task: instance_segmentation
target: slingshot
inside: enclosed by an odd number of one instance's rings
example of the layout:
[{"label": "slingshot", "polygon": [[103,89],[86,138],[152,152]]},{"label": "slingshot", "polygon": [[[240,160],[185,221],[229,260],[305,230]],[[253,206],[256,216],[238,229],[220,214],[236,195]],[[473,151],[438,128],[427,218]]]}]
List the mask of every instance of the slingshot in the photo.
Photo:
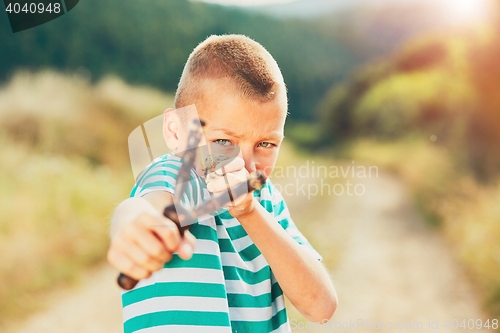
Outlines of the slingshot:
[{"label": "slingshot", "polygon": [[[184,231],[197,221],[198,217],[215,212],[227,204],[233,202],[237,198],[254,190],[261,189],[266,180],[263,174],[258,171],[250,173],[247,181],[241,182],[230,188],[226,180],[226,186],[227,192],[215,196],[211,196],[211,199],[194,208],[189,210],[181,203],[181,199],[186,190],[190,175],[191,169],[194,167],[197,155],[202,155],[204,150],[198,146],[201,140],[202,134],[202,127],[206,124],[202,121],[198,121],[194,120],[190,123],[187,149],[180,154],[182,161],[181,167],[177,176],[173,199],[174,203],[166,207],[163,212],[163,215],[175,223],[181,236],[184,237]],[[117,281],[119,286],[126,290],[130,290],[135,287],[138,281],[120,272]],[[205,175],[215,172],[215,163],[213,163],[205,168]],[[206,160],[201,156],[202,164]]]}]

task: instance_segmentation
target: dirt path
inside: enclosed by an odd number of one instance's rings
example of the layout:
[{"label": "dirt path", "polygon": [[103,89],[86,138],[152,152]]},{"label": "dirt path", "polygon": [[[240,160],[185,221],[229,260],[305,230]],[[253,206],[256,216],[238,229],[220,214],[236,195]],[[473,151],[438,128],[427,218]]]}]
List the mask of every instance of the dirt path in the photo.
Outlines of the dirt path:
[{"label": "dirt path", "polygon": [[[360,196],[340,196],[331,202],[328,215],[334,218],[329,229],[331,236],[340,233],[331,239],[340,243],[341,254],[335,268],[330,271],[339,297],[339,307],[332,321],[320,327],[312,325],[297,318],[296,325],[291,324],[295,332],[303,331],[314,332],[351,331],[360,332],[388,331],[399,332],[435,332],[480,331],[475,329],[455,329],[445,327],[446,323],[461,326],[463,318],[467,320],[485,319],[463,270],[457,265],[445,243],[438,233],[429,229],[413,207],[403,184],[395,178],[386,174],[381,174],[378,178],[362,179],[366,189],[365,194]],[[307,331],[308,324],[313,328]]]},{"label": "dirt path", "polygon": [[8,333],[106,333],[123,332],[121,324],[121,302],[119,288],[115,285],[116,271],[106,264],[105,264],[85,274],[81,281],[79,287],[55,291],[46,297],[45,309],[22,323],[13,324],[1,332]]},{"label": "dirt path", "polygon": [[[458,331],[444,327],[447,320],[457,319],[459,324],[464,319],[484,319],[473,293],[461,270],[454,261],[443,241],[436,233],[428,229],[413,208],[403,185],[395,177],[380,174],[378,178],[364,179],[365,194],[358,196],[329,196],[321,209],[323,213],[315,215],[315,224],[322,223],[323,228],[309,234],[322,244],[324,258],[337,258],[331,274],[339,296],[339,307],[332,321],[320,327],[307,323],[294,310],[290,311],[291,323],[294,331],[321,332],[344,331],[368,332],[384,330],[402,332],[445,332]],[[121,315],[119,292],[114,283],[116,271],[105,266],[88,275],[80,288],[53,297],[47,310],[4,332],[9,333],[33,332],[42,333],[72,332],[77,333],[121,332]],[[297,194],[286,199],[294,215],[294,211],[299,212],[306,199]],[[331,253],[325,253],[325,244],[330,244]],[[439,326],[435,329],[429,329],[429,322]]]}]

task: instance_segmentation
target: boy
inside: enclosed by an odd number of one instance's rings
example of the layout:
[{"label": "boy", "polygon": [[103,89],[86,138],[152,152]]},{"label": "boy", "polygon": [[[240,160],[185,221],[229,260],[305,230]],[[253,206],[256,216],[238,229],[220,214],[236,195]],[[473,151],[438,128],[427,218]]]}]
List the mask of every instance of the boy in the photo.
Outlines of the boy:
[{"label": "boy", "polygon": [[[290,332],[284,301],[283,293],[308,320],[322,322],[330,319],[336,309],[337,301],[336,294],[327,272],[320,262],[321,258],[295,226],[290,217],[284,200],[268,179],[263,188],[240,197],[222,214],[201,219],[181,238],[173,222],[162,215],[163,209],[173,202],[172,195],[181,161],[177,156],[166,155],[149,166],[138,179],[130,197],[118,206],[112,219],[111,244],[108,254],[108,261],[122,272],[135,279],[142,279],[136,287],[122,295],[125,332]],[[206,189],[215,194],[226,191],[225,181],[235,184],[245,179],[250,172],[258,170],[269,176],[275,165],[283,134],[287,108],[286,88],[279,68],[272,56],[258,43],[242,35],[210,36],[195,48],[187,61],[176,93],[175,108],[181,108],[195,104],[200,118],[207,124],[203,129],[206,143],[230,147],[238,145],[239,155],[224,166],[225,177],[218,178],[206,185],[193,168],[190,176],[197,181],[189,183],[185,198],[188,206],[199,205]],[[187,130],[184,121],[167,110],[164,117],[164,137],[168,147],[175,152],[186,142]]]}]

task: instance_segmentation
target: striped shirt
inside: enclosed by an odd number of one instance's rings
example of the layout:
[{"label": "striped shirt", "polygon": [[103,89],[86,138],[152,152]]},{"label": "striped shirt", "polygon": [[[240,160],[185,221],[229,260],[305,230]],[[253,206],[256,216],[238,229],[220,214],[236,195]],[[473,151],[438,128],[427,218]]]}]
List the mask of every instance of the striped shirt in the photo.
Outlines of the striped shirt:
[{"label": "striped shirt", "polygon": [[[173,259],[147,279],[141,280],[133,290],[128,291],[122,290],[122,297],[124,332],[166,332],[199,333],[210,332],[219,333],[242,332],[291,332],[285,307],[283,293],[264,257],[237,220],[224,209],[216,213],[202,217],[189,230],[197,239],[192,259],[185,261],[174,254]],[[173,193],[176,183],[176,178],[182,162],[177,156],[165,155],[158,158],[143,171],[132,191],[130,196],[138,197],[154,191],[166,191]],[[267,210],[295,241],[304,246],[304,250],[312,252],[319,261],[322,257],[316,252],[291,220],[285,201],[268,179],[262,189],[254,192],[256,199]],[[198,205],[209,197],[204,180],[192,168],[191,177],[182,200],[183,204],[188,207]]]}]

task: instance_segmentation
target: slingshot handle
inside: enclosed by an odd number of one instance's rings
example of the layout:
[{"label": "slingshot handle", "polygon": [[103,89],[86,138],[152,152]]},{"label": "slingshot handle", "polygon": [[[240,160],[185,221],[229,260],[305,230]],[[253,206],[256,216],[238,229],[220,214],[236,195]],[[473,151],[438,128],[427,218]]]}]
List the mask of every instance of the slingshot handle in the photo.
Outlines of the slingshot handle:
[{"label": "slingshot handle", "polygon": [[117,282],[120,287],[125,290],[130,290],[134,288],[137,285],[138,281],[122,273],[120,273],[117,279]]}]

